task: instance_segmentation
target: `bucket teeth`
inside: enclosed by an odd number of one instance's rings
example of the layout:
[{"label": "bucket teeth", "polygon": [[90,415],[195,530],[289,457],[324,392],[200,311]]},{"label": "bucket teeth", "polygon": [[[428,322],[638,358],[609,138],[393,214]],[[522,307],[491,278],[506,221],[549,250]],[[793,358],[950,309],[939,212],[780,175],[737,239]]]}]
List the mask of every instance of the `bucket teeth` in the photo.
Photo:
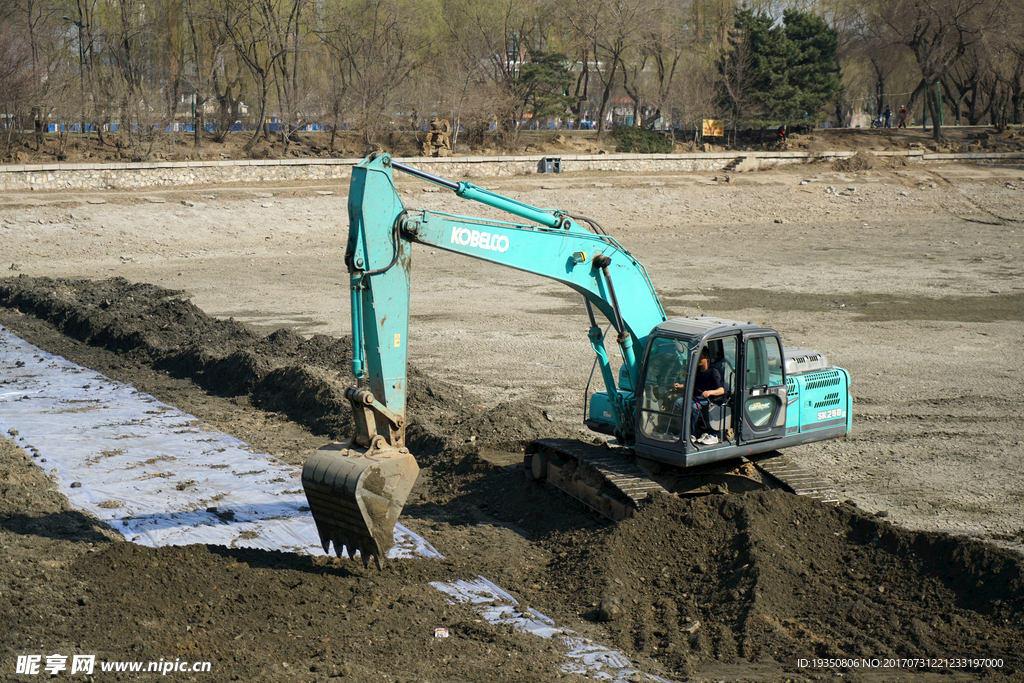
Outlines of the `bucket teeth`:
[{"label": "bucket teeth", "polygon": [[330,545],[334,545],[334,552],[337,557],[347,557],[354,560],[357,553],[362,560],[364,567],[368,567],[372,556],[378,569],[383,569],[385,553],[381,551],[376,542],[370,536],[359,536],[347,533],[336,527],[329,527],[325,529],[325,524],[316,523],[324,552],[330,554]]}]

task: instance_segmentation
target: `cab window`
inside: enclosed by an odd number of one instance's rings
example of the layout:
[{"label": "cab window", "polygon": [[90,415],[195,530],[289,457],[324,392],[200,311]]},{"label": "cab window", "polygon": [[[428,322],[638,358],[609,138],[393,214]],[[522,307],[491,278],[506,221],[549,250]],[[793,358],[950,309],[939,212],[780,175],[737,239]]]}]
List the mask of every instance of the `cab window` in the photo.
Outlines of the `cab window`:
[{"label": "cab window", "polygon": [[771,386],[778,386],[784,384],[783,365],[783,358],[778,338],[769,336],[748,339],[746,343],[746,387]]},{"label": "cab window", "polygon": [[681,422],[684,392],[675,390],[674,384],[686,384],[692,341],[659,337],[651,343],[646,365],[646,371],[641,399],[640,431],[649,438],[664,441],[678,441],[681,437]]}]

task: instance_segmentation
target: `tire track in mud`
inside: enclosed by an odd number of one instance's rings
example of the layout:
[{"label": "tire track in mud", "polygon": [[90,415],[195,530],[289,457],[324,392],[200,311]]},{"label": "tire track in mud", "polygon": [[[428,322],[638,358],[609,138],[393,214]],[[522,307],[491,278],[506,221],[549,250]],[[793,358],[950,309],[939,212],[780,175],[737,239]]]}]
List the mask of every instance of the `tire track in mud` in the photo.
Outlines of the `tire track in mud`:
[{"label": "tire track in mud", "polygon": [[967,213],[977,212],[994,220],[978,220],[975,216],[962,215],[955,210],[952,204],[948,205],[944,202],[938,202],[939,206],[945,210],[950,216],[967,222],[980,223],[986,225],[1006,225],[1007,223],[1018,224],[1024,221],[1019,218],[1012,218],[1000,215],[986,208],[968,196],[954,183],[932,168],[928,172],[952,190],[951,195],[962,203],[972,208]]}]

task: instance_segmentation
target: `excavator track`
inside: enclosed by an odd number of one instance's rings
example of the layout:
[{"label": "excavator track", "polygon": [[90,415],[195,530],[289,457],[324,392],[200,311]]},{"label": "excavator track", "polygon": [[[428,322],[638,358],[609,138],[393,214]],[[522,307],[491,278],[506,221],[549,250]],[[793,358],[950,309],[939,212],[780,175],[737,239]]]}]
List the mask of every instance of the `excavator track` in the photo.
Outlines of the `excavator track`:
[{"label": "excavator track", "polygon": [[642,501],[656,493],[670,493],[665,488],[637,466],[634,459],[616,451],[568,439],[542,439],[532,443],[526,458],[527,473],[535,479],[544,480],[603,515],[615,521],[631,517]]},{"label": "excavator track", "polygon": [[532,443],[525,458],[527,477],[544,481],[613,521],[618,521],[631,517],[646,499],[657,493],[685,496],[747,491],[768,488],[779,488],[829,504],[838,504],[839,498],[833,487],[819,477],[800,467],[784,455],[776,453],[728,464],[720,463],[690,470],[647,471],[639,466],[630,451],[606,448],[568,439],[542,439]]},{"label": "excavator track", "polygon": [[823,479],[799,466],[786,456],[777,452],[772,457],[760,458],[752,461],[756,468],[782,483],[784,488],[800,496],[805,496],[829,504],[837,504],[841,501],[835,489]]}]

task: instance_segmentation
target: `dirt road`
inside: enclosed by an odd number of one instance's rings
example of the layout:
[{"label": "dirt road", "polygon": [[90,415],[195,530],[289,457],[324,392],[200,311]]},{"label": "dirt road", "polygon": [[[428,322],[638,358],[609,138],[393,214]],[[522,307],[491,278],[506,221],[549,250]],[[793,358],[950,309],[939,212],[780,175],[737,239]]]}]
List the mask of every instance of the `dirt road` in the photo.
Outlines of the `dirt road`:
[{"label": "dirt road", "polygon": [[[17,566],[0,597],[13,625],[4,658],[60,640],[122,659],[197,653],[245,680],[548,680],[566,676],[550,643],[484,623],[424,586],[429,581],[485,574],[553,618],[628,655],[643,671],[677,680],[810,680],[829,673],[796,665],[799,657],[1003,657],[1001,670],[905,669],[898,675],[947,680],[1024,676],[1024,618],[1020,552],[1024,547],[1024,500],[1021,339],[1024,322],[1024,170],[938,165],[846,170],[817,166],[734,176],[568,174],[489,180],[482,185],[537,206],[566,209],[596,219],[645,264],[670,316],[711,313],[775,327],[788,345],[818,350],[852,373],[855,432],[846,440],[791,449],[791,456],[832,482],[854,506],[826,510],[768,493],[741,498],[669,502],[616,529],[545,490],[531,489],[507,466],[524,440],[540,435],[581,435],[582,392],[591,368],[585,311],[576,296],[535,277],[416,246],[411,344],[424,475],[407,510],[411,528],[428,531],[447,561],[414,563],[380,576],[349,564],[202,547],[150,551],[120,541],[43,490],[44,477],[25,455],[4,456],[2,551]],[[324,368],[343,373],[348,293],[342,255],[347,227],[345,185],[309,187],[209,188],[182,192],[6,196],[0,214],[0,260],[15,278],[0,282],[0,322],[35,344],[128,382],[290,462],[300,462],[306,449],[346,430],[343,402],[297,407],[280,384],[225,378],[222,385],[167,349],[198,341],[210,360],[256,345],[280,368]],[[167,294],[128,282],[186,291],[197,309],[159,308],[191,322],[173,334],[159,325],[140,347],[115,347],[94,332],[104,325],[141,326]],[[416,181],[398,178],[406,205],[483,216],[488,212]],[[622,619],[597,622],[594,608],[609,596],[626,605]],[[233,592],[180,605],[199,579]],[[248,341],[206,320],[203,314],[242,322],[258,332]],[[145,596],[122,594],[124,585],[142,587],[145,570],[164,579]],[[442,645],[422,634],[443,622],[458,636]],[[67,326],[67,306],[81,311],[93,334]],[[40,281],[44,278],[126,279],[106,284]],[[850,680],[895,680],[878,672],[850,671]],[[283,327],[295,332],[261,343],[258,336]],[[93,597],[83,607],[72,598],[83,590]],[[330,339],[301,346],[314,333]]]}]

